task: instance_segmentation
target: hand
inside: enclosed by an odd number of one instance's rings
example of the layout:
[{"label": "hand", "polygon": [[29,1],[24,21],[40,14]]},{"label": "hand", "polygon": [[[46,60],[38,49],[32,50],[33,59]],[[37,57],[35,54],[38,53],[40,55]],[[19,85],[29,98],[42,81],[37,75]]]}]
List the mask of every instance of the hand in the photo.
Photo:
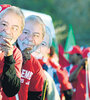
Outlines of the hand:
[{"label": "hand", "polygon": [[87,58],[84,59],[82,59],[80,63],[81,66],[83,66],[83,69],[87,63]]},{"label": "hand", "polygon": [[27,48],[22,51],[23,59],[23,63],[24,63],[28,60],[30,59],[30,50],[33,50],[31,48]]},{"label": "hand", "polygon": [[3,38],[4,42],[2,43],[0,43],[0,49],[3,53],[4,51],[4,56],[9,56],[13,54],[13,45],[12,45],[10,40],[5,38]]}]

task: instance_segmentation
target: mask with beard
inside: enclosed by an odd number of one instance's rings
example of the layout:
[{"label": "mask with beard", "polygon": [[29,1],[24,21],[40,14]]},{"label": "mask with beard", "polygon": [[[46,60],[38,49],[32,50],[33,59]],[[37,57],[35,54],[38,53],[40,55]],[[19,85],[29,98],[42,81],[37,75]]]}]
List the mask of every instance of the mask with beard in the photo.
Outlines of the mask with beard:
[{"label": "mask with beard", "polygon": [[26,50],[24,49],[29,48],[29,51],[28,51],[30,54],[36,50],[39,46],[37,45],[38,46],[34,46],[36,45],[31,42],[28,41],[30,40],[24,39],[22,42],[19,38],[17,41],[19,47],[21,51]]}]

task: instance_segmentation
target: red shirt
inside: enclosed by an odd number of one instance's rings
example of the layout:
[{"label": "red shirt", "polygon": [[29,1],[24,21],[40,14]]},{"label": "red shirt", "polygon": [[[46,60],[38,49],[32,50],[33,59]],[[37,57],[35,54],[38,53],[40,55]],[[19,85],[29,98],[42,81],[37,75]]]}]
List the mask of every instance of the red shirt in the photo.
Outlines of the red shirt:
[{"label": "red shirt", "polygon": [[69,81],[68,73],[66,69],[59,68],[61,69],[56,71],[58,72],[57,73],[59,81],[61,85],[60,89],[61,87],[61,91],[68,90],[68,89],[72,89],[72,86],[70,82]]},{"label": "red shirt", "polygon": [[[31,56],[30,60],[27,61],[23,66],[22,71],[21,82],[21,86],[20,90],[18,94],[18,97],[16,97],[20,99],[18,100],[27,100],[28,96],[28,91],[40,91],[38,92],[42,91],[44,83],[45,78],[46,78],[43,70],[38,60],[36,59],[32,56]],[[14,100],[14,99],[17,100],[15,98],[11,99]]]},{"label": "red shirt", "polygon": [[45,63],[43,60],[43,57],[42,59],[38,59],[38,60],[40,63],[42,67]]},{"label": "red shirt", "polygon": [[[19,49],[14,46],[13,49],[14,49],[13,52],[13,57],[15,61],[15,65],[16,75],[20,78],[21,77],[21,73],[22,59],[22,55]],[[0,77],[2,75],[4,64],[4,53],[0,53]],[[0,87],[0,100],[8,100],[8,98],[4,93],[1,86]]]},{"label": "red shirt", "polygon": [[[79,73],[76,80],[72,82],[73,88],[74,88],[74,92],[73,95],[72,100],[85,100],[86,96],[86,72],[83,68]],[[70,73],[72,73],[77,67],[78,66],[73,66],[73,67]],[[90,95],[90,87],[89,89],[89,97]]]}]

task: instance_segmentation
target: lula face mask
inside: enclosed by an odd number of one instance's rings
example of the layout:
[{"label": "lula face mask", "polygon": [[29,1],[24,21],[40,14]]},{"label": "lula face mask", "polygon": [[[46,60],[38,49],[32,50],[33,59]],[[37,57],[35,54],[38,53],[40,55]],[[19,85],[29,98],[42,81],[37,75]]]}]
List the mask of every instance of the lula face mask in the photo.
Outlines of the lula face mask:
[{"label": "lula face mask", "polygon": [[22,51],[26,49],[27,48],[31,48],[29,52],[31,53],[35,51],[38,47],[39,46],[35,46],[32,42],[29,42],[29,40],[25,39],[21,41],[19,38],[18,41],[17,40],[20,50]]},{"label": "lula face mask", "polygon": [[[12,37],[8,35],[3,31],[1,32],[0,33],[0,39],[1,37],[0,43],[2,43],[4,41],[3,38],[9,39],[11,42],[12,44]],[[3,41],[2,42],[2,40],[3,40]]]}]

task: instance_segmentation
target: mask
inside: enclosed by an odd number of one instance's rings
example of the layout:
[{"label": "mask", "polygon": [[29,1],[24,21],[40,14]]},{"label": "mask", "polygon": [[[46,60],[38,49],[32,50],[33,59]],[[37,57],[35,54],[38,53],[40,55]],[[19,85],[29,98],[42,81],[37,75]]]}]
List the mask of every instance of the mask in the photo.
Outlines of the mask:
[{"label": "mask", "polygon": [[22,42],[19,38],[18,40],[18,44],[21,51],[22,51],[27,48],[31,48],[29,52],[31,53],[35,51],[38,47],[39,46],[34,46],[36,45],[31,42],[28,41],[30,40],[24,39]]},{"label": "mask", "polygon": [[[4,31],[2,32],[0,32],[0,38],[2,39],[5,38],[10,40],[12,44],[12,38],[9,34],[8,36]],[[1,40],[0,43],[3,43],[1,41],[3,40]]]}]

